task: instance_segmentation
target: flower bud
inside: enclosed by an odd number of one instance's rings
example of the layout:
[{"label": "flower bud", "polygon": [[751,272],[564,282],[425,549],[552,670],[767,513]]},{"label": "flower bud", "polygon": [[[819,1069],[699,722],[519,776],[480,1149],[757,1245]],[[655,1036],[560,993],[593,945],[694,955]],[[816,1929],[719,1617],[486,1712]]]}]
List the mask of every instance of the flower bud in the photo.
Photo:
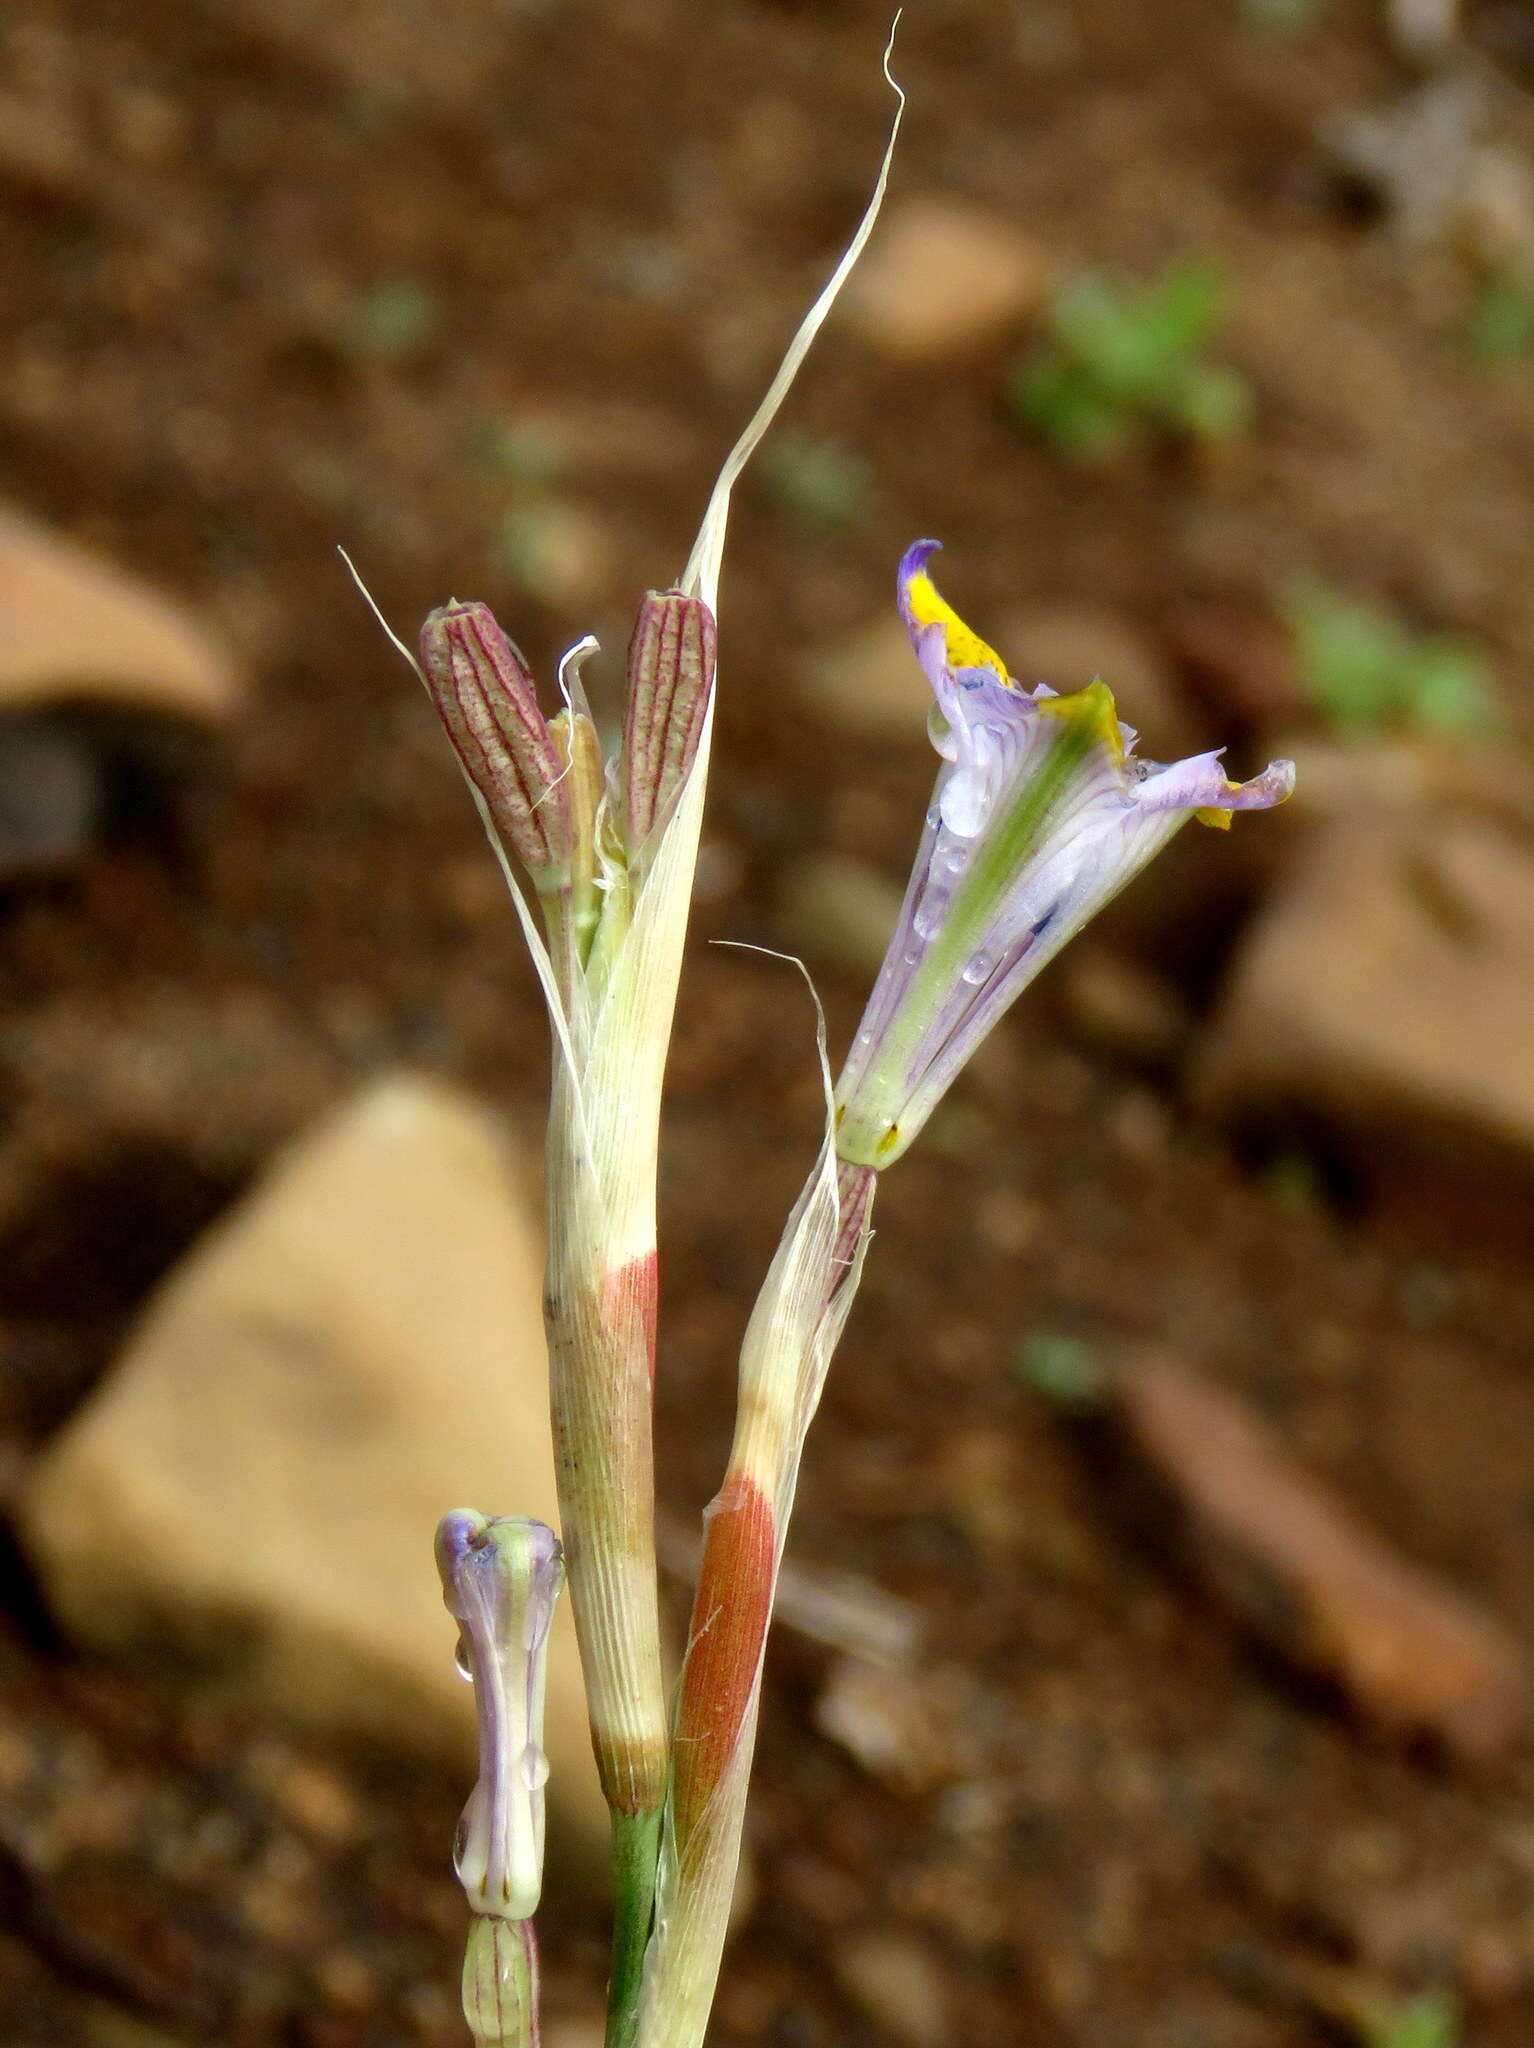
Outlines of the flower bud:
[{"label": "flower bud", "polygon": [[535,2048],[539,2038],[539,1952],[533,1924],[530,1920],[513,1921],[477,1916],[472,1920],[465,1955],[462,1983],[462,2002],[465,2019],[477,2048]]},{"label": "flower bud", "polygon": [[715,676],[716,636],[714,616],[702,601],[674,591],[647,593],[639,608],[629,650],[629,690],[623,737],[623,784],[627,847],[635,855],[667,812],[696,758]]},{"label": "flower bud", "polygon": [[472,1912],[516,1920],[534,1913],[541,1890],[547,1760],[541,1745],[548,1634],[564,1574],[562,1548],[551,1530],[537,1520],[511,1517],[493,1519],[462,1509],[444,1517],[437,1532],[436,1553],[447,1607],[460,1626],[459,1665],[474,1684],[479,1736],[479,1777],[461,1818],[454,1863]]},{"label": "flower bud", "polygon": [[572,830],[568,797],[561,783],[563,762],[539,705],[530,672],[486,604],[455,601],[430,613],[421,630],[420,649],[427,686],[468,779],[478,792],[501,839],[540,888],[562,888],[569,868]]}]

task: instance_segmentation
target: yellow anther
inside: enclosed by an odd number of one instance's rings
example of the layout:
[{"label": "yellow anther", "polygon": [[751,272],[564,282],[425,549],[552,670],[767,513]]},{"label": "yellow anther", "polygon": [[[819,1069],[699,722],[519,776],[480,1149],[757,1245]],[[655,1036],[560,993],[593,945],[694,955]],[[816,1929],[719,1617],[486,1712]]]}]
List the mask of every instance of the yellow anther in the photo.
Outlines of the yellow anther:
[{"label": "yellow anther", "polygon": [[1006,666],[999,656],[964,623],[937,591],[929,575],[922,570],[908,580],[905,596],[911,615],[918,626],[942,625],[948,661],[954,669],[982,667],[989,668],[1004,682],[1010,681]]},{"label": "yellow anther", "polygon": [[1074,724],[1091,740],[1105,747],[1115,765],[1122,768],[1125,760],[1123,736],[1112,692],[1104,682],[1098,679],[1084,689],[1066,694],[1035,700],[1037,710],[1042,714]]}]

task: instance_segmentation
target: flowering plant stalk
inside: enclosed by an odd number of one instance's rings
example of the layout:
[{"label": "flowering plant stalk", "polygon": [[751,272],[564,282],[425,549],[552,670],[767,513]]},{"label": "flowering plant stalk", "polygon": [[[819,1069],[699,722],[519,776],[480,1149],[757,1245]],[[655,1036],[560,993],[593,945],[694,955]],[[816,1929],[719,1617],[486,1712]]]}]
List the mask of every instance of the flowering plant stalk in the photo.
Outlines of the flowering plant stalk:
[{"label": "flowering plant stalk", "polygon": [[581,640],[558,666],[563,709],[546,717],[525,661],[484,604],[451,602],[427,617],[417,665],[453,745],[502,868],[543,987],[556,1046],[548,1134],[547,1324],[556,1469],[565,1551],[599,1773],[612,1821],[616,1898],[608,2041],[624,2048],[636,2030],[671,1778],[671,1743],[660,1656],[651,1433],[656,1333],[656,1174],[661,1093],[697,854],[713,722],[717,591],[732,488],[775,414],[867,239],[882,202],[899,122],[898,110],[872,197],[850,244],[793,337],[775,378],[717,478],[692,554],[676,588],[644,597],[630,644],[625,715],[618,754],[605,764],[580,677],[595,641]]},{"label": "flowering plant stalk", "polygon": [[[1067,697],[1022,688],[936,592],[926,566],[936,543],[918,542],[900,564],[897,599],[935,700],[931,732],[942,762],[901,918],[841,1078],[833,1088],[822,1035],[826,1134],[751,1315],[743,1344],[735,1434],[723,1487],[710,1505],[689,1638],[673,1714],[663,1691],[653,1521],[652,1406],[656,1329],[655,1181],[662,1083],[697,853],[713,721],[718,580],[731,493],[874,225],[900,123],[898,110],[869,209],[718,479],[691,557],[676,587],[644,597],[631,641],[622,740],[605,764],[580,678],[594,642],[580,641],[559,664],[562,710],[546,717],[525,662],[484,605],[449,603],[426,620],[420,664],[507,879],[550,1011],[556,1051],[549,1123],[548,1337],[560,1513],[598,1766],[613,1825],[616,1900],[608,2048],[699,2048],[707,2026],[740,1851],[767,1633],[805,1438],[861,1275],[878,1175],[906,1149],[981,1039],[1049,957],[1193,815],[1215,823],[1288,794],[1288,763],[1235,785],[1210,754],[1168,767],[1140,763],[1103,684]],[[466,1815],[458,1864],[475,1918],[465,1967],[465,2015],[485,2048],[537,2041],[536,1958],[530,1915],[541,1858],[541,1809],[508,1785],[538,1743],[507,1744],[511,1691],[492,1677],[534,1654],[528,1617],[549,1607],[547,1546],[462,1514],[444,1522],[439,1551],[448,1603],[464,1630],[481,1710],[481,1779]]]}]

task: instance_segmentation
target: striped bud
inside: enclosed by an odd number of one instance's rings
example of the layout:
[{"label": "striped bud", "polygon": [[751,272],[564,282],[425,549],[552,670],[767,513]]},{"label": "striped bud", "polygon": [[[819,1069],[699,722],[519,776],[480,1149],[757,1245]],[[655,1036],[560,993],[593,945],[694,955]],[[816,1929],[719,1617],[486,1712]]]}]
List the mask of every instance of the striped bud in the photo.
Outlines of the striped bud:
[{"label": "striped bud", "polygon": [[499,836],[540,889],[563,887],[570,863],[572,831],[568,798],[561,781],[561,757],[538,704],[531,674],[486,604],[455,601],[430,613],[421,629],[420,648],[427,687],[467,776],[481,797]]},{"label": "striped bud", "polygon": [[623,784],[627,846],[631,855],[638,853],[658,822],[664,819],[697,754],[714,680],[716,660],[716,632],[713,614],[701,600],[673,591],[647,593],[640,605],[629,649],[628,694],[623,737]]},{"label": "striped bud", "polygon": [[462,2002],[465,2019],[477,2048],[536,2048],[540,2038],[539,2011],[539,1951],[532,1920],[508,1921],[477,1916],[471,1924],[462,1979]]}]

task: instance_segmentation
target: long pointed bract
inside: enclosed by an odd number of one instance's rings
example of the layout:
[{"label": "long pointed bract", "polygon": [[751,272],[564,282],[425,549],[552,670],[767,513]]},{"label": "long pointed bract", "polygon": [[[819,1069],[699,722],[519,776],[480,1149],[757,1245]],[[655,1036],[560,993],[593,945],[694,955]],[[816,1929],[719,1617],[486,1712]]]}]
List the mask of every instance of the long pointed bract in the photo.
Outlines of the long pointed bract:
[{"label": "long pointed bract", "polygon": [[733,488],[749,460],[778,413],[817,334],[827,318],[866,245],[881,210],[907,99],[889,67],[899,15],[897,10],[884,53],[884,75],[896,97],[897,105],[873,190],[857,229],[825,284],[793,336],[769,388],[729,454],[718,477],[680,587],[697,594],[716,612],[719,576]]}]

